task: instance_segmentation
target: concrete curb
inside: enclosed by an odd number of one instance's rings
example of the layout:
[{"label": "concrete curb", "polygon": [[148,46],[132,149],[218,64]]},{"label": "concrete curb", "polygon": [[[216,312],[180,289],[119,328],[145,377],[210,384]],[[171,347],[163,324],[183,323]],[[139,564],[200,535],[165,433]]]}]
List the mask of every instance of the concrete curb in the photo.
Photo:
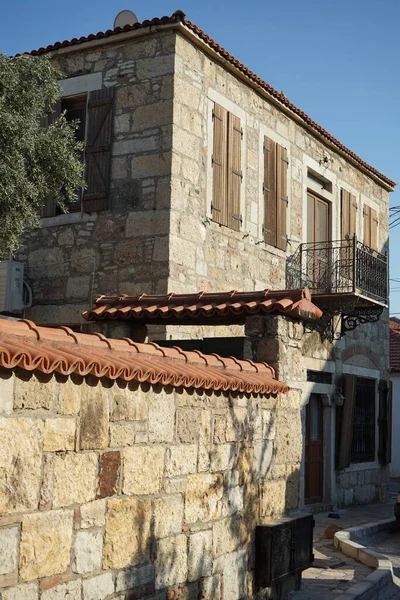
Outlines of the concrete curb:
[{"label": "concrete curb", "polygon": [[355,527],[337,532],[334,536],[334,546],[348,556],[375,570],[362,581],[354,585],[344,593],[338,596],[336,600],[373,600],[378,598],[382,598],[386,587],[390,586],[393,582],[393,569],[391,561],[382,555],[354,540],[355,539],[362,540],[383,531],[386,531],[394,528],[399,529],[395,519],[387,519],[363,526]]}]

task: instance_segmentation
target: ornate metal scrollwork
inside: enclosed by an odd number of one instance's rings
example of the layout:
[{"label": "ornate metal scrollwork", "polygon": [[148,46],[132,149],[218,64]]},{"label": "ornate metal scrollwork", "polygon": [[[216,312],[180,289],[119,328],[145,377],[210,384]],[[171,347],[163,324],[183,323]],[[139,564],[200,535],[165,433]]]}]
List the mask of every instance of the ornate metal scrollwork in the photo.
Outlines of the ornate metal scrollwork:
[{"label": "ornate metal scrollwork", "polygon": [[348,332],[353,330],[359,325],[369,323],[373,323],[378,322],[381,316],[383,311],[383,307],[377,306],[376,307],[366,308],[353,308],[353,311],[348,314],[344,314],[342,317],[341,336],[342,338]]}]

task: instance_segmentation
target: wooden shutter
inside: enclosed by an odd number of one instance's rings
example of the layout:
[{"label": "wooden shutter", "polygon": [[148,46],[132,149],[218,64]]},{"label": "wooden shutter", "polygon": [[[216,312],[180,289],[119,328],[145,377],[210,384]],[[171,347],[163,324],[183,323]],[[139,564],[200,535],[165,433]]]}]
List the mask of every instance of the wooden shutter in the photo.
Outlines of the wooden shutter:
[{"label": "wooden shutter", "polygon": [[[53,124],[60,116],[61,112],[61,99],[58,99],[52,111],[45,116],[41,119],[42,126],[46,128]],[[44,201],[44,205],[41,207],[40,214],[41,218],[43,218],[55,216],[56,212],[56,204],[53,198],[49,198]]]},{"label": "wooden shutter", "polygon": [[277,239],[276,246],[280,249],[286,251],[287,245],[287,213],[288,203],[287,180],[288,162],[287,149],[279,145],[278,144],[276,148],[277,172]]},{"label": "wooden shutter", "polygon": [[240,119],[231,113],[228,114],[228,139],[227,156],[228,170],[227,175],[228,179],[227,192],[227,214],[228,218],[227,223],[230,228],[239,231],[242,220],[240,212],[240,199],[242,178],[241,163],[241,154],[242,132]]},{"label": "wooden shutter", "polygon": [[112,117],[113,87],[90,92],[88,102],[87,128],[85,150],[86,181],[87,187],[83,195],[83,211],[88,212],[106,210],[108,206],[110,179],[111,150],[112,136]]},{"label": "wooden shutter", "polygon": [[356,232],[357,210],[357,202],[356,197],[345,189],[341,189],[341,239],[352,239]]},{"label": "wooden shutter", "polygon": [[382,380],[379,383],[379,417],[378,421],[379,425],[379,441],[378,456],[380,464],[389,464],[391,461],[392,433],[392,381]]},{"label": "wooden shutter", "polygon": [[213,154],[212,158],[213,172],[213,181],[212,216],[213,220],[223,225],[228,225],[227,204],[227,161],[228,129],[228,111],[216,103],[213,112]]},{"label": "wooden shutter", "polygon": [[337,464],[338,469],[342,469],[347,468],[350,464],[352,442],[353,430],[353,424],[355,400],[356,384],[356,376],[347,374],[343,375],[342,384],[342,392],[345,398],[341,411],[338,431]]},{"label": "wooden shutter", "polygon": [[264,137],[264,182],[263,186],[264,204],[264,239],[265,243],[275,246],[277,245],[277,206],[276,163],[277,159],[276,152],[276,143],[268,137]]},{"label": "wooden shutter", "polygon": [[363,210],[363,227],[364,231],[363,242],[366,246],[371,246],[371,209],[368,205],[364,205]]},{"label": "wooden shutter", "polygon": [[371,231],[370,238],[371,243],[370,244],[371,248],[378,250],[378,217],[377,212],[373,209],[371,207],[370,212],[370,216],[371,214],[370,221],[370,227]]}]

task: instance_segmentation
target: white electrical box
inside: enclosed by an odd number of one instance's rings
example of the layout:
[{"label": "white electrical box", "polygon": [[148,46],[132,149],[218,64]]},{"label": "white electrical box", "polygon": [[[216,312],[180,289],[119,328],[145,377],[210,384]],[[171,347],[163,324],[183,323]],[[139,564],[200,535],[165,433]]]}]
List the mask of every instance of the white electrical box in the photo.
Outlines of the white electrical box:
[{"label": "white electrical box", "polygon": [[31,305],[32,299],[31,290],[24,281],[24,263],[8,260],[0,260],[0,312],[20,312]]}]

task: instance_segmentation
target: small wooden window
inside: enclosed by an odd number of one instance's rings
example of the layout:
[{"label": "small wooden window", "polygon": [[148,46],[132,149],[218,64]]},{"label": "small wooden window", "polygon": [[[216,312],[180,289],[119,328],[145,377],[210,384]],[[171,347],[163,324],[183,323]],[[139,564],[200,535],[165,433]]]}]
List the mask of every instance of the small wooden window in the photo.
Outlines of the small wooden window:
[{"label": "small wooden window", "polygon": [[273,140],[265,136],[263,145],[264,155],[264,182],[263,186],[264,204],[264,223],[263,230],[265,243],[286,251],[287,245],[287,220],[288,198],[287,182],[288,162],[288,156],[287,149],[273,141]]},{"label": "small wooden window", "polygon": [[351,240],[356,233],[357,211],[357,200],[355,196],[345,189],[341,189],[341,240]]},{"label": "small wooden window", "polygon": [[218,223],[239,232],[242,219],[240,208],[240,202],[242,178],[241,160],[242,132],[240,119],[216,103],[213,110],[213,153],[212,157],[213,177],[212,218]]},{"label": "small wooden window", "polygon": [[367,246],[375,250],[378,250],[378,217],[377,212],[368,205],[364,205],[363,210],[363,224],[364,234],[363,243]]},{"label": "small wooden window", "polygon": [[311,243],[325,242],[330,240],[329,231],[329,222],[330,218],[329,203],[326,201],[308,192],[307,197],[307,241]]}]

